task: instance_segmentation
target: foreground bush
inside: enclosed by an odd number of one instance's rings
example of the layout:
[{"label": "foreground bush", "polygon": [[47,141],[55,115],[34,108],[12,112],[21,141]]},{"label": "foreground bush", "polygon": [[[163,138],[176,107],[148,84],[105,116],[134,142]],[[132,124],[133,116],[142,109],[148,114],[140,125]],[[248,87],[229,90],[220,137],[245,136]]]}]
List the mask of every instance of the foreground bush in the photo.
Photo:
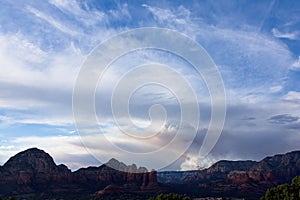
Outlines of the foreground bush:
[{"label": "foreground bush", "polygon": [[267,190],[265,196],[261,197],[261,200],[300,200],[300,176],[297,177],[296,177],[292,180],[292,184],[291,185],[285,184],[283,184],[273,188]]}]

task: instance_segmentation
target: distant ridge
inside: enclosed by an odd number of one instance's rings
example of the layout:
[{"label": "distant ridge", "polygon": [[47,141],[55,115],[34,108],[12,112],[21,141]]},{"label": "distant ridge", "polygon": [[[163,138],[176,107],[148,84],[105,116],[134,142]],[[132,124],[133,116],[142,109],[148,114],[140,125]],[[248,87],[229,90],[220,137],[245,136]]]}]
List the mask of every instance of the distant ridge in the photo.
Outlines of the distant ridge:
[{"label": "distant ridge", "polygon": [[211,196],[221,195],[239,197],[252,197],[257,198],[264,194],[267,188],[284,183],[289,183],[296,176],[300,176],[300,151],[294,151],[282,154],[267,157],[258,162],[256,161],[234,161],[222,160],[203,170],[199,170],[178,172],[158,172],[158,181],[168,186],[174,190],[184,193],[190,193]]},{"label": "distant ridge", "polygon": [[127,165],[113,158],[101,166],[82,168],[72,173],[64,164],[56,165],[52,157],[44,151],[36,148],[31,148],[17,154],[9,159],[3,166],[0,166],[0,196],[27,194],[59,194],[98,195],[119,195],[128,193],[133,194],[148,194],[166,192],[171,192],[202,196],[245,197],[251,197],[256,198],[264,194],[265,190],[278,184],[289,183],[293,177],[300,175],[300,151],[295,151],[284,154],[269,156],[259,161],[234,161],[222,160],[203,170],[183,171],[148,172],[146,168],[142,167],[138,168],[135,164]]}]

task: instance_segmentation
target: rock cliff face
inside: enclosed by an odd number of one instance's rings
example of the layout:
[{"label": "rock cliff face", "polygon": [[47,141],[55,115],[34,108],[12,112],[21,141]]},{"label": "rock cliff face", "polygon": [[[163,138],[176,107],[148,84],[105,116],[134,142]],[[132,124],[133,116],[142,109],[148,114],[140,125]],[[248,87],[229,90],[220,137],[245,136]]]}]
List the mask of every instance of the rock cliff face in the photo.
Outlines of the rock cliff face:
[{"label": "rock cliff face", "polygon": [[[138,168],[134,165],[135,167],[132,167],[133,165],[127,166],[121,162],[116,165],[121,165],[124,171],[120,171],[113,168],[109,167],[110,164],[106,164],[98,167],[94,167],[82,168],[74,172],[72,177],[73,182],[79,184],[82,188],[97,189],[102,188],[108,185],[112,184],[122,186],[122,188],[126,190],[137,191],[156,191],[158,184],[155,171],[147,172],[146,168]],[[113,160],[115,164],[119,161]]]},{"label": "rock cliff face", "polygon": [[108,185],[108,186],[101,190],[97,192],[96,191],[96,195],[101,195],[99,196],[108,195],[120,195],[124,193],[124,191],[117,185]]},{"label": "rock cliff face", "polygon": [[296,176],[300,176],[300,151],[296,151],[285,154],[268,157],[258,162],[252,161],[220,161],[216,163],[209,168],[208,169],[184,172],[158,172],[158,181],[167,184],[172,188],[186,193],[200,193],[210,195],[222,195],[259,197],[264,193],[267,188],[284,183],[288,183]]},{"label": "rock cliff face", "polygon": [[[107,164],[96,167],[82,168],[72,173],[65,165],[56,165],[52,157],[42,150],[36,148],[32,148],[17,154],[9,159],[0,169],[0,196],[2,194],[9,195],[29,193],[56,192],[78,192],[93,193],[102,189],[109,185],[115,185],[121,188],[125,191],[128,190],[132,192],[136,191],[138,192],[146,191],[148,192],[155,191],[159,188],[156,177],[156,172],[147,172],[147,168],[139,168],[134,164],[128,166],[112,158]],[[108,166],[118,166],[124,170],[122,172]],[[109,187],[107,191],[113,191]]]},{"label": "rock cliff face", "polygon": [[0,170],[0,194],[9,192],[18,193],[28,192],[41,191],[45,190],[50,187],[54,187],[57,185],[61,185],[69,183],[71,180],[71,171],[64,165],[56,165],[53,160],[51,156],[43,151],[35,148],[34,148],[21,152],[14,156],[9,159]]},{"label": "rock cliff face", "polygon": [[98,167],[94,167],[82,168],[72,173],[65,165],[56,165],[51,156],[42,150],[32,148],[17,154],[9,159],[0,169],[0,196],[5,195],[11,195],[31,193],[60,193],[107,195],[128,193],[152,193],[171,192],[191,194],[202,196],[258,197],[262,195],[267,188],[280,184],[290,182],[293,177],[300,175],[300,151],[291,152],[283,155],[276,155],[271,157],[267,157],[259,162],[251,161],[219,161],[207,169],[181,172],[172,171],[166,172],[158,172],[154,171],[148,172],[146,168],[138,167],[134,164],[128,166],[123,163],[116,160],[112,159],[107,163]]}]

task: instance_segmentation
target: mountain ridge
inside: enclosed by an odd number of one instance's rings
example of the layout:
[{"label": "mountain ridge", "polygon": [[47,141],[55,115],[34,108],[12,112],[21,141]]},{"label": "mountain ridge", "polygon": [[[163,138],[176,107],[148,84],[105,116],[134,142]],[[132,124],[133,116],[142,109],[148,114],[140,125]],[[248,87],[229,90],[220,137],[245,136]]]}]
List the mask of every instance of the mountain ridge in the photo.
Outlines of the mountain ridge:
[{"label": "mountain ridge", "polygon": [[[149,172],[144,168],[137,168],[135,164],[128,166],[116,160],[111,160],[106,164],[101,165],[97,167],[93,167],[81,168],[73,172],[68,167],[63,164],[57,165],[49,154],[44,151],[37,148],[31,148],[20,152],[8,159],[8,161],[2,166],[0,166],[0,195],[11,195],[31,193],[40,193],[65,192],[94,193],[112,184],[118,184],[125,191],[139,192],[144,191],[150,192],[155,189],[159,191],[159,186],[156,177],[156,171]],[[111,162],[116,165],[120,165],[124,171],[119,171],[114,169]]]},{"label": "mountain ridge", "polygon": [[264,194],[267,188],[275,186],[279,184],[288,183],[296,176],[300,176],[300,151],[293,151],[285,154],[280,154],[272,156],[269,156],[259,161],[219,161],[208,168],[202,170],[198,170],[187,172],[158,172],[158,181],[161,183],[166,184],[174,190],[178,191],[190,193],[204,194],[213,196],[218,195],[225,195],[239,197],[245,197],[247,196],[257,198]]},{"label": "mountain ridge", "polygon": [[266,157],[259,161],[253,161],[249,160],[243,161],[238,161],[222,160],[215,163],[210,167],[202,170],[180,171],[164,171],[162,172],[150,171],[143,167],[138,168],[135,164],[127,165],[113,158],[109,160],[106,164],[81,168],[73,172],[68,167],[63,164],[57,165],[49,154],[44,151],[37,148],[31,148],[20,152],[13,156],[2,166],[0,166],[0,195],[12,195],[34,193],[66,193],[71,192],[75,194],[90,194],[105,195],[129,193],[141,194],[150,193],[172,192],[205,196],[209,195],[212,196],[221,195],[239,197],[244,196],[257,197],[263,194],[267,188],[272,187],[278,184],[287,183],[295,176],[300,175],[300,151],[295,151]]}]

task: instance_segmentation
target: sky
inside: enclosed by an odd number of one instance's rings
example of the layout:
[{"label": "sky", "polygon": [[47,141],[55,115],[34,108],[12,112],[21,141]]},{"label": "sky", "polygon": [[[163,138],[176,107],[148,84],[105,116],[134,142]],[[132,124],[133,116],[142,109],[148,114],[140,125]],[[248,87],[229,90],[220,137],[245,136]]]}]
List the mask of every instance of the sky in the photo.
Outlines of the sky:
[{"label": "sky", "polygon": [[[73,170],[90,165],[99,165],[114,157],[127,164],[135,163],[146,166],[150,169],[160,166],[159,170],[185,170],[207,167],[220,159],[243,160],[259,160],[267,156],[300,149],[300,2],[296,0],[286,1],[271,0],[257,1],[130,1],[67,1],[63,0],[35,1],[18,1],[0,0],[0,165],[4,164],[11,155],[30,147],[37,147],[43,149],[54,157],[55,163],[64,163]],[[203,47],[214,63],[221,77],[226,96],[226,116],[220,137],[208,155],[201,159],[198,153],[208,130],[216,128],[209,126],[212,114],[211,93],[204,78],[199,75],[192,66],[183,59],[167,51],[156,49],[142,49],[131,52],[116,59],[98,84],[95,94],[95,107],[99,128],[98,136],[104,135],[109,141],[100,139],[79,130],[73,115],[74,86],[83,67],[100,45],[111,38],[123,32],[146,27],[154,27],[173,30],[183,34]],[[195,133],[195,138],[190,139],[191,128],[188,124],[180,123],[180,105],[192,106],[191,95],[177,76],[184,77],[196,96],[200,114],[199,125]],[[146,156],[138,159],[127,152],[140,153],[157,150],[173,139],[180,124],[183,130],[182,143],[168,149],[168,155],[163,154],[151,159]],[[159,124],[159,136],[151,140],[142,140],[122,134],[121,127],[134,134],[138,134],[162,116],[167,117],[163,124]],[[121,112],[119,124],[115,120],[111,106],[115,86],[120,86],[117,104],[126,100],[130,111],[130,117]],[[132,93],[130,99],[123,99],[122,94],[128,93],[131,84],[141,80],[152,80],[154,76],[161,78],[169,84],[166,88],[158,84],[143,85]],[[151,106],[159,104],[165,108],[165,113],[160,113],[151,119]],[[143,71],[134,71],[134,66],[148,65]],[[123,154],[111,147],[110,142],[123,149]],[[118,82],[129,72],[134,74],[123,82]],[[187,139],[190,143],[187,149],[181,147]],[[159,63],[170,68],[155,67],[153,63]],[[133,119],[134,129],[130,124]],[[170,155],[173,159],[166,159]]]}]

